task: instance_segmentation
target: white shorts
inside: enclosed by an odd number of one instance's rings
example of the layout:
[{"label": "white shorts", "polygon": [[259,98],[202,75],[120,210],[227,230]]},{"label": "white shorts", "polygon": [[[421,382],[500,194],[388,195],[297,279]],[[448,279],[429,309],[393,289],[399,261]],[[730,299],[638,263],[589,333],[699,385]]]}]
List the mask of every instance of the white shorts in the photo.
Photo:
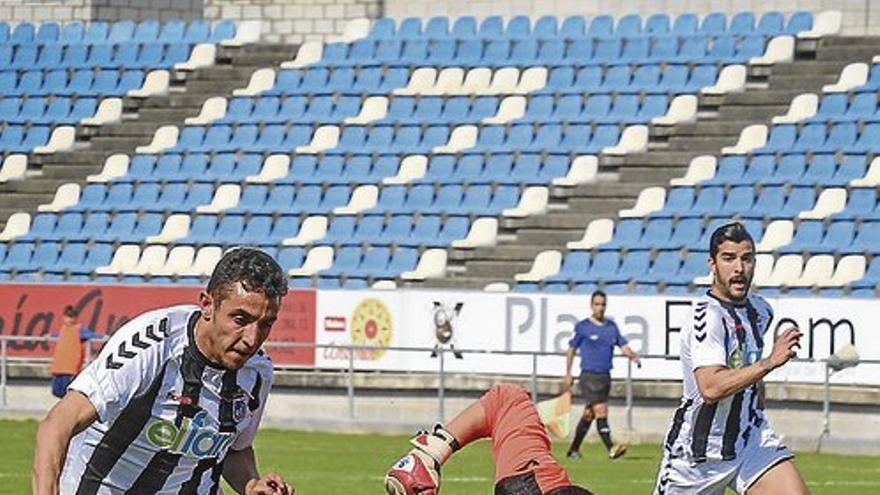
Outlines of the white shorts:
[{"label": "white shorts", "polygon": [[736,459],[724,461],[720,460],[710,460],[696,464],[685,458],[670,458],[670,452],[665,449],[653,495],[722,495],[728,486],[739,494],[743,494],[764,474],[779,463],[795,457],[782,443],[778,436],[766,425],[754,433],[744,450],[739,452]]}]

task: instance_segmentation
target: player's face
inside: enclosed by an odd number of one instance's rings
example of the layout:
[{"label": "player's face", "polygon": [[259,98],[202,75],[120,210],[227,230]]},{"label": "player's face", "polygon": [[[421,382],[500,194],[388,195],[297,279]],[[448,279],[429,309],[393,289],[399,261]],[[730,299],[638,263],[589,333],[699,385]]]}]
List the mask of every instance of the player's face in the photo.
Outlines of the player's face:
[{"label": "player's face", "polygon": [[710,258],[709,263],[713,278],[712,292],[721,299],[732,302],[738,302],[744,300],[747,296],[754,272],[755,264],[755,256],[753,243],[749,241],[736,242],[732,241],[725,241],[719,245],[718,250],[714,259]]},{"label": "player's face", "polygon": [[269,335],[271,329],[276,320],[280,301],[267,297],[264,293],[247,291],[237,282],[218,305],[214,306],[214,299],[208,294],[203,292],[200,300],[204,317],[208,324],[204,337],[207,349],[202,349],[210,360],[228,369],[240,369],[248,359],[258,351]]},{"label": "player's face", "polygon": [[603,296],[596,296],[591,299],[591,309],[594,319],[601,321],[603,320],[606,308],[606,298]]}]

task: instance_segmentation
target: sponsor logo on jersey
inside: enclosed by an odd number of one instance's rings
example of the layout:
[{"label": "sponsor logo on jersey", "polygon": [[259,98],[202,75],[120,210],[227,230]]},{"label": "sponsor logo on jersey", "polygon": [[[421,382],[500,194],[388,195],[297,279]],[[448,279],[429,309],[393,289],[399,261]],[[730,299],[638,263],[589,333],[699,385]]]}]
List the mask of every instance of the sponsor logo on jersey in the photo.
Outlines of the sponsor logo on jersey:
[{"label": "sponsor logo on jersey", "polygon": [[146,435],[150,443],[160,449],[199,459],[218,456],[232,443],[234,432],[223,433],[219,432],[209,424],[206,411],[201,411],[192,418],[184,418],[179,428],[171,421],[161,420],[155,421],[147,428]]}]

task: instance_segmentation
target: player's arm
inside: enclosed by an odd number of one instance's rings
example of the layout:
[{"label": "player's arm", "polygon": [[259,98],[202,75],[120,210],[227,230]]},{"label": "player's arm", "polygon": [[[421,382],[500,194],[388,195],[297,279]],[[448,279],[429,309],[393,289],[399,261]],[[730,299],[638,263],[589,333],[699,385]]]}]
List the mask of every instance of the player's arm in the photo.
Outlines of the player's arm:
[{"label": "player's arm", "polygon": [[566,360],[564,382],[564,391],[568,391],[572,387],[572,382],[571,367],[573,363],[576,351],[575,347],[569,347],[566,353]]},{"label": "player's arm", "polygon": [[92,424],[98,417],[96,410],[88,398],[80,393],[71,391],[51,409],[47,416],[38,426],[32,477],[33,495],[56,495],[59,490],[59,479],[71,438]]},{"label": "player's arm", "polygon": [[640,367],[641,365],[640,357],[638,355],[629,345],[623,345],[621,348],[621,352],[631,361],[635,363]]},{"label": "player's arm", "polygon": [[230,450],[225,459],[223,471],[224,478],[237,493],[247,495],[290,495],[294,493],[293,489],[277,474],[271,473],[261,478],[257,469],[256,461],[252,446],[239,450]]},{"label": "player's arm", "polygon": [[775,369],[784,365],[795,355],[801,334],[795,327],[790,327],[781,334],[774,343],[772,351],[770,355],[751,365],[741,368],[733,369],[720,365],[698,367],[694,372],[697,384],[701,395],[707,403],[714,403],[747,388],[760,381],[765,376]]},{"label": "player's arm", "polygon": [[566,355],[566,361],[564,383],[564,391],[569,391],[572,385],[572,380],[571,369],[578,347],[582,344],[583,338],[582,334],[578,330],[578,325],[575,325],[573,335],[569,342],[569,346]]}]

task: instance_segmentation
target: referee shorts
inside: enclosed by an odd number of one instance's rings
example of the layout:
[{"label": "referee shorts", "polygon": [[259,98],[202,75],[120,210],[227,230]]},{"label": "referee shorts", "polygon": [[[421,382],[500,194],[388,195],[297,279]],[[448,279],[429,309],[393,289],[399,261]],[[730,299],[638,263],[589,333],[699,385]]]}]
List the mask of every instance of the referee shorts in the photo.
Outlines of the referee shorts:
[{"label": "referee shorts", "polygon": [[585,401],[587,406],[590,406],[603,403],[607,403],[609,399],[611,384],[611,379],[610,374],[600,374],[582,371],[579,378],[578,382],[581,394]]},{"label": "referee shorts", "polygon": [[738,453],[736,458],[731,460],[710,460],[695,464],[685,457],[672,457],[669,451],[665,449],[653,495],[723,495],[727,487],[739,494],[744,494],[761,476],[780,463],[795,456],[782,444],[780,439],[765,422],[764,426],[752,433],[746,447]]}]

